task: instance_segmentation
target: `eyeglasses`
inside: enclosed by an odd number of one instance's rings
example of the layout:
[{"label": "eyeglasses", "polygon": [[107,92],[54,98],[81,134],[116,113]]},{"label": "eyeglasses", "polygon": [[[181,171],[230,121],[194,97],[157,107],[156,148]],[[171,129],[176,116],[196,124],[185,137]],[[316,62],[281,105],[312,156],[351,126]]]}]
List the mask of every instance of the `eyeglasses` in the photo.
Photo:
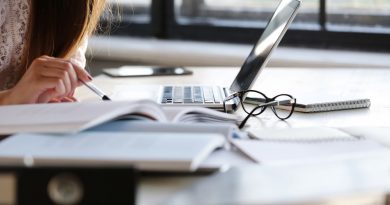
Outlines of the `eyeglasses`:
[{"label": "eyeglasses", "polygon": [[[244,120],[243,120],[239,126],[239,128],[243,128],[250,117],[262,114],[269,106],[279,120],[285,120],[291,117],[296,105],[296,99],[288,94],[281,94],[276,96],[272,98],[267,97],[266,95],[258,91],[254,90],[247,90],[243,91],[237,92],[225,98],[224,102],[225,111],[227,102],[235,99],[239,100],[244,111],[248,114]],[[249,104],[255,105],[255,107],[247,105]]]}]

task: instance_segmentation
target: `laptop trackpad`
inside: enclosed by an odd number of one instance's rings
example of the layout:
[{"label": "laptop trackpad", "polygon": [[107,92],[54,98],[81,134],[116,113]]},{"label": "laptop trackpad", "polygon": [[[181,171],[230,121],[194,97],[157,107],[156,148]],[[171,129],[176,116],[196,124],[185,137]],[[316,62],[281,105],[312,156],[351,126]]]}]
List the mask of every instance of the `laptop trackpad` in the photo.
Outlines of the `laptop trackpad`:
[{"label": "laptop trackpad", "polygon": [[143,100],[147,99],[149,100],[156,101],[157,97],[158,95],[159,97],[159,91],[160,85],[119,85],[114,87],[113,92],[111,98],[115,100]]}]

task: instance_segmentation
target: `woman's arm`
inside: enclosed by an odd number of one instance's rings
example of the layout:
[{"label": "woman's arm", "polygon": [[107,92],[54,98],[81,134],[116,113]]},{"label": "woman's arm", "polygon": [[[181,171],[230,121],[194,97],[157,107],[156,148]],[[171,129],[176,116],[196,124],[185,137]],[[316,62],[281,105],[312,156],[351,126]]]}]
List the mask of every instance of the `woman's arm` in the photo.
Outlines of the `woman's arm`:
[{"label": "woman's arm", "polygon": [[5,105],[9,104],[7,101],[8,96],[9,92],[9,90],[3,90],[5,91],[0,91],[0,105]]},{"label": "woman's arm", "polygon": [[0,93],[0,104],[22,104],[45,103],[49,102],[53,99],[62,99],[71,96],[75,89],[81,84],[79,80],[87,82],[91,81],[92,77],[83,69],[78,66],[73,64],[69,61],[57,58],[47,56],[43,56],[34,60],[21,79],[13,88]]}]

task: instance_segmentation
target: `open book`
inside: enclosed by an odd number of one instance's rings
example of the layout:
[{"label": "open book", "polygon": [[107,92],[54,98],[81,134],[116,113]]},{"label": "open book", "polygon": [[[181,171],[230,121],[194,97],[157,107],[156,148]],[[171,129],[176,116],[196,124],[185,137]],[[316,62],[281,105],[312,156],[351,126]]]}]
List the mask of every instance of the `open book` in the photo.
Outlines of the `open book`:
[{"label": "open book", "polygon": [[199,166],[216,148],[223,147],[226,142],[226,138],[222,134],[204,133],[200,134],[196,133],[172,133],[140,132],[99,132],[87,131],[73,134],[18,134],[10,137],[0,142],[0,165],[15,166],[105,166],[128,165],[130,164],[143,171],[196,171]]},{"label": "open book", "polygon": [[144,100],[140,101],[96,102],[70,103],[52,104],[17,105],[5,106],[0,106],[0,111],[1,115],[0,122],[0,135],[4,135],[23,132],[56,133],[75,133],[115,119],[123,119],[148,120],[162,122],[183,123],[206,122],[225,122],[237,123],[239,117],[234,115],[220,112],[204,108],[195,107],[191,108],[189,107],[183,108],[179,107],[171,108],[162,108],[152,101]]}]

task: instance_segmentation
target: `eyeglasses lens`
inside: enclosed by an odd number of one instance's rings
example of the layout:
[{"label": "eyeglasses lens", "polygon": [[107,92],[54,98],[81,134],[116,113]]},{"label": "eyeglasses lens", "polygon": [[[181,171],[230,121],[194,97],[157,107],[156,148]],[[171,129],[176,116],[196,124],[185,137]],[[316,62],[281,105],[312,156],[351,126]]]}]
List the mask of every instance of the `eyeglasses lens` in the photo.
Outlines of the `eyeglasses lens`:
[{"label": "eyeglasses lens", "polygon": [[293,110],[293,107],[295,102],[292,97],[291,97],[287,95],[281,95],[277,97],[276,96],[275,101],[278,101],[282,104],[281,105],[273,107],[272,108],[273,112],[280,118],[282,119],[286,119],[289,118]]},{"label": "eyeglasses lens", "polygon": [[[255,107],[260,106],[266,102],[266,99],[267,97],[260,93],[256,92],[248,92],[244,94],[246,104],[243,104],[243,108],[246,113],[249,114]],[[254,111],[252,115],[259,115],[265,111],[266,107],[260,107]]]}]

